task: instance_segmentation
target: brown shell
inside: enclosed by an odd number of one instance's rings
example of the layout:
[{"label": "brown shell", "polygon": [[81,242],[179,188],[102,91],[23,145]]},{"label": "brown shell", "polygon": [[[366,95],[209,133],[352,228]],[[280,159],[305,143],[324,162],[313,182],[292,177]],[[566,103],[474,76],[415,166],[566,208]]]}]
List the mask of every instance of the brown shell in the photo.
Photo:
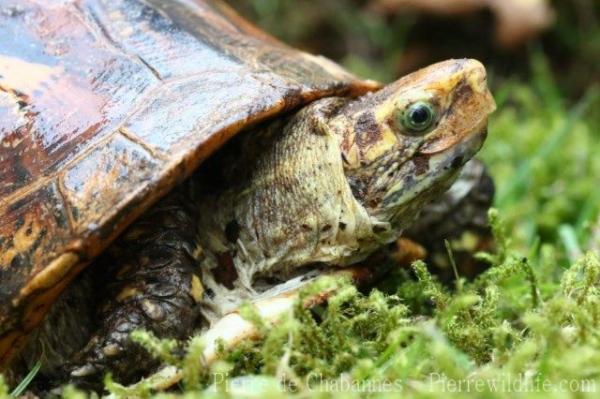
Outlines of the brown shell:
[{"label": "brown shell", "polygon": [[156,0],[2,0],[0,12],[0,367],[7,364],[68,282],[142,212],[196,168],[198,164],[243,127],[324,96],[361,94],[376,87],[376,83],[359,80],[331,61],[287,47],[251,25],[220,2],[195,0],[164,1]]}]

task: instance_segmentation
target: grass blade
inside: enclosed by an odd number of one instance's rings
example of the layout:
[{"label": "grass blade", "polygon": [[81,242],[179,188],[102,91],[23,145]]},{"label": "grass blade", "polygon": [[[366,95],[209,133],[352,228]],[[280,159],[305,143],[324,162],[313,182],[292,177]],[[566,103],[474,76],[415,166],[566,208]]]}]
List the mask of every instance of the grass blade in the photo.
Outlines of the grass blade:
[{"label": "grass blade", "polygon": [[34,379],[39,371],[41,367],[41,362],[37,361],[36,363],[26,376],[20,382],[11,393],[11,397],[18,397],[22,395],[30,384]]}]

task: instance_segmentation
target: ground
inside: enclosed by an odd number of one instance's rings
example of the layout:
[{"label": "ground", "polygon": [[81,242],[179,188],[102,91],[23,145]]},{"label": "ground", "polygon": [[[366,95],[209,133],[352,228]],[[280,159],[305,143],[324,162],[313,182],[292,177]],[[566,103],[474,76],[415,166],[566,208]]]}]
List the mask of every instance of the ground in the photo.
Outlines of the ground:
[{"label": "ground", "polygon": [[[339,280],[339,292],[326,306],[309,312],[298,306],[295,313],[273,329],[264,328],[248,307],[245,314],[262,328],[264,339],[228,354],[208,371],[193,361],[202,348],[198,338],[186,343],[187,356],[172,356],[173,343],[158,341],[142,332],[135,337],[160,357],[185,371],[180,392],[161,397],[225,397],[233,395],[280,397],[393,396],[401,391],[406,397],[429,398],[464,397],[597,397],[600,387],[600,240],[598,220],[600,205],[600,100],[600,15],[589,0],[560,2],[557,23],[549,33],[512,54],[495,48],[485,35],[473,42],[473,26],[450,31],[453,21],[415,16],[381,17],[364,11],[364,1],[335,0],[316,17],[314,1],[302,2],[255,0],[243,3],[240,9],[285,41],[332,56],[360,75],[390,80],[406,69],[443,57],[454,47],[457,56],[478,56],[488,67],[498,110],[491,118],[489,138],[480,155],[488,164],[498,186],[495,207],[490,213],[498,248],[496,254],[481,254],[491,267],[475,281],[457,280],[452,287],[441,286],[421,262],[413,265],[412,270],[399,270],[384,284],[364,293]],[[152,396],[147,383],[128,389],[106,380],[107,389],[116,395],[132,394]],[[76,398],[85,395],[68,387],[65,396]],[[428,43],[422,34],[433,25],[436,29]],[[421,56],[409,58],[401,54],[412,54],[425,44]],[[8,396],[8,389],[0,384],[0,398]],[[474,21],[475,15],[459,22]]]}]

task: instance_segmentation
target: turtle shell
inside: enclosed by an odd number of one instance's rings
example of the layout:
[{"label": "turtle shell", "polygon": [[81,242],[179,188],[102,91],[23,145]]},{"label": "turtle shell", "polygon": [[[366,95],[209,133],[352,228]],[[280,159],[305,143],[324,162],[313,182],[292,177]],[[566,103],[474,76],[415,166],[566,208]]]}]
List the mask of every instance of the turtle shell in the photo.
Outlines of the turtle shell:
[{"label": "turtle shell", "polygon": [[23,344],[28,333],[37,326],[63,288],[131,222],[177,183],[186,178],[207,157],[243,128],[324,96],[356,96],[378,87],[373,81],[361,81],[330,60],[290,48],[256,28],[220,2],[195,0],[4,0],[0,6],[0,212],[0,366],[5,366]]}]

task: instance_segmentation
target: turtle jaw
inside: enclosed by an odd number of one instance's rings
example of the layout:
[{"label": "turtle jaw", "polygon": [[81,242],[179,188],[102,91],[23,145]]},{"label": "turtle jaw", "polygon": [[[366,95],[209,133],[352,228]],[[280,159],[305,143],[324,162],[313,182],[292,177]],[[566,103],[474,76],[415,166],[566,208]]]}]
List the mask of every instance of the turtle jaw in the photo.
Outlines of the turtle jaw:
[{"label": "turtle jaw", "polygon": [[398,237],[401,232],[413,223],[423,206],[444,193],[452,185],[459,175],[462,168],[481,148],[487,135],[487,117],[478,124],[471,134],[464,136],[461,141],[443,150],[432,153],[417,152],[414,157],[401,164],[397,172],[390,179],[389,187],[378,208],[379,212],[374,215],[377,219],[389,223],[391,228],[385,232],[387,239],[383,237],[383,241],[390,241]]}]

